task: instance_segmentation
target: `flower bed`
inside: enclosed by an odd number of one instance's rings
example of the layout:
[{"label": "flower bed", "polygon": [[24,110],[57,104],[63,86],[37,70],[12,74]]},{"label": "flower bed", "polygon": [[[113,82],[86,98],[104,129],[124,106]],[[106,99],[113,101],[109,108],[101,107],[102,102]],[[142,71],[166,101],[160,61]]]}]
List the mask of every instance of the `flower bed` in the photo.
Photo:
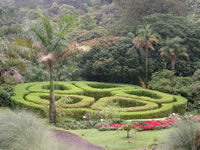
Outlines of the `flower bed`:
[{"label": "flower bed", "polygon": [[[158,121],[149,121],[134,123],[132,123],[132,126],[137,127],[135,128],[139,131],[151,130],[155,130],[162,129],[170,127],[174,124],[174,121],[172,120],[161,121],[157,120]],[[120,127],[128,125],[126,124],[110,124],[108,125],[100,125],[97,127],[99,131],[105,131],[114,130],[118,130]]]},{"label": "flower bed", "polygon": [[195,118],[199,123],[200,121],[200,116],[195,116]]}]

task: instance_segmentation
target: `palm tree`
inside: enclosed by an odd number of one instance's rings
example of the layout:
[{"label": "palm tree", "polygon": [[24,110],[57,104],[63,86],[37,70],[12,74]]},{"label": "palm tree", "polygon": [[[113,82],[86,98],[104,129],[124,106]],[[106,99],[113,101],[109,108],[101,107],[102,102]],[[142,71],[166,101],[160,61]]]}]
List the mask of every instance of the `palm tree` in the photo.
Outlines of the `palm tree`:
[{"label": "palm tree", "polygon": [[181,44],[184,40],[183,39],[179,37],[174,37],[176,38],[169,38],[167,39],[161,44],[162,46],[160,50],[160,55],[163,57],[169,57],[171,60],[171,68],[172,72],[171,83],[171,92],[173,93],[174,80],[175,66],[176,62],[176,58],[181,55],[186,57],[189,58],[189,56],[185,47]]},{"label": "palm tree", "polygon": [[140,47],[144,49],[145,50],[145,54],[146,68],[146,87],[148,87],[148,50],[150,49],[154,51],[155,50],[153,46],[153,43],[158,43],[158,39],[156,35],[154,34],[153,33],[152,28],[151,30],[150,25],[145,26],[144,28],[140,28],[137,33],[137,35],[133,40],[134,45],[135,43],[135,47]]},{"label": "palm tree", "polygon": [[53,69],[54,65],[58,62],[59,58],[64,55],[65,51],[67,54],[71,53],[70,49],[66,49],[66,44],[65,46],[66,41],[65,37],[66,33],[70,31],[70,30],[75,24],[77,20],[73,17],[68,15],[64,16],[64,18],[58,20],[58,22],[54,23],[52,22],[45,16],[39,11],[40,18],[42,23],[31,28],[31,30],[35,35],[37,39],[40,43],[42,48],[42,51],[39,56],[39,62],[44,63],[48,66],[50,75],[50,97],[49,116],[50,122],[55,124],[56,122],[56,108],[55,103],[54,88]]}]

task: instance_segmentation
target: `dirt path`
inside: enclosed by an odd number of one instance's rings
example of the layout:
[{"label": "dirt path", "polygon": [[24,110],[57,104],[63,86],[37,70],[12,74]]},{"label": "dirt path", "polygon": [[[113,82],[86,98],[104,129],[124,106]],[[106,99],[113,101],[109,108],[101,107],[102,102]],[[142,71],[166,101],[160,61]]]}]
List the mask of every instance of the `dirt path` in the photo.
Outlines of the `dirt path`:
[{"label": "dirt path", "polygon": [[55,130],[53,131],[57,138],[60,142],[66,144],[68,149],[71,150],[106,150],[103,148],[90,143],[84,139],[72,133],[65,131],[57,130]]}]

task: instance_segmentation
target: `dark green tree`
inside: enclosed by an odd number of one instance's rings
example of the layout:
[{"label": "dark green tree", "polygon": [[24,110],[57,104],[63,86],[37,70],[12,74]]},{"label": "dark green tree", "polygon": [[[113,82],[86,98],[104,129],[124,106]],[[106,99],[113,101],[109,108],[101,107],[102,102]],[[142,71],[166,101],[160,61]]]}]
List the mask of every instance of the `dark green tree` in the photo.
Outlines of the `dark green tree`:
[{"label": "dark green tree", "polygon": [[156,49],[153,47],[153,43],[158,43],[158,39],[156,35],[155,35],[150,27],[150,25],[148,25],[143,28],[141,28],[138,30],[136,38],[135,37],[133,41],[136,47],[140,47],[144,49],[145,53],[145,59],[146,75],[146,87],[148,87],[148,50],[150,49],[154,51]]}]

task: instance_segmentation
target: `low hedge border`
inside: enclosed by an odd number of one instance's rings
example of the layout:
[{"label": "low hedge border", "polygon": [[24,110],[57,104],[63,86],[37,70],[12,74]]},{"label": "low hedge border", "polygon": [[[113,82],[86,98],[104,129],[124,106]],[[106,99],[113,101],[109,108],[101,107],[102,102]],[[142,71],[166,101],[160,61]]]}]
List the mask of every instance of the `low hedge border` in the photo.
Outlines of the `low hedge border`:
[{"label": "low hedge border", "polygon": [[123,119],[127,120],[134,119],[145,119],[160,118],[168,116],[172,113],[173,105],[171,104],[163,104],[160,108],[152,110],[137,112],[124,112],[120,113],[120,118]]},{"label": "low hedge border", "polygon": [[73,98],[81,100],[79,102],[72,104],[63,104],[62,99],[61,99],[55,103],[57,104],[57,105],[64,108],[89,108],[95,101],[96,100],[92,97],[82,96],[71,95],[68,95],[68,97],[72,98],[73,100]]},{"label": "low hedge border", "polygon": [[87,82],[81,81],[83,82],[76,82],[73,84],[80,88],[84,90],[84,95],[92,97],[96,98],[94,99],[96,100],[100,99],[99,98],[111,96],[111,92],[113,91],[132,88],[137,88],[139,87],[130,85],[122,84],[107,83],[91,82]]},{"label": "low hedge border", "polygon": [[[49,99],[41,98],[44,97],[49,97],[49,93],[31,93],[27,94],[24,98],[27,102],[28,101],[38,104],[43,105],[48,105],[49,103]],[[64,96],[62,95],[61,95],[55,94],[55,97],[59,97],[60,98]]]},{"label": "low hedge border", "polygon": [[[56,81],[54,83],[55,85],[59,85],[64,87],[67,89],[65,90],[56,90],[54,91],[56,95],[57,94],[62,94],[77,95],[83,95],[83,90],[75,86],[70,82],[66,82]],[[33,92],[36,93],[49,93],[50,90],[44,88],[44,87],[49,85],[49,82],[35,82],[35,85],[32,86],[28,88],[29,91],[33,93]]]},{"label": "low hedge border", "polygon": [[[95,99],[91,97],[83,96],[71,95],[55,94],[55,97],[57,97],[56,104],[57,106],[65,108],[86,108],[84,107],[89,108],[95,101]],[[29,101],[37,104],[44,105],[49,105],[49,99],[41,98],[42,97],[49,96],[49,93],[31,93],[27,95],[26,95],[24,99],[27,101]],[[62,99],[66,97],[68,97],[74,99],[79,99],[79,102],[72,104],[69,103],[69,104],[64,103],[64,99]]]},{"label": "low hedge border", "polygon": [[47,109],[45,107],[38,104],[32,103],[34,102],[27,101],[23,98],[30,93],[27,89],[31,86],[35,85],[35,83],[27,83],[25,84],[20,84],[15,86],[14,90],[15,94],[16,92],[17,94],[11,98],[12,102],[16,108],[24,108],[28,109],[27,108],[31,111],[37,112],[43,116],[46,117],[47,115]]},{"label": "low hedge border", "polygon": [[182,115],[186,112],[187,100],[187,99],[181,96],[178,96],[174,95],[173,97],[175,98],[175,102],[171,104],[173,104],[173,113],[177,113]]},{"label": "low hedge border", "polygon": [[[151,102],[144,101],[140,100],[138,100],[131,98],[119,97],[115,96],[113,97],[107,97],[101,98],[101,99],[91,106],[91,109],[100,111],[101,110],[102,110],[104,106],[105,108],[106,103],[110,101],[116,102],[118,101],[122,101],[130,103],[136,103],[136,105],[139,104],[140,105],[139,106],[128,107],[124,108],[120,108],[118,109],[122,112],[132,112],[148,110],[157,109],[159,107],[158,104]],[[140,104],[141,104],[142,104],[141,107]]]},{"label": "low hedge border", "polygon": [[85,119],[83,117],[86,113],[88,114],[92,114],[97,113],[96,111],[86,108],[75,108],[63,109],[61,108],[58,113],[57,115],[62,118],[63,117],[71,117],[77,120],[81,120]]},{"label": "low hedge border", "polygon": [[[111,92],[112,96],[117,96],[126,97],[133,98],[137,100],[142,100],[152,102],[159,104],[170,103],[174,102],[174,99],[172,95],[171,97],[171,95],[160,92],[144,89],[130,89],[132,90],[127,90],[113,91]],[[153,98],[145,96],[140,96],[129,94],[130,93],[132,92],[137,93],[139,94],[137,95],[140,95],[142,93],[146,95],[148,95],[150,93],[154,94],[155,96],[156,94],[156,98]]]}]

